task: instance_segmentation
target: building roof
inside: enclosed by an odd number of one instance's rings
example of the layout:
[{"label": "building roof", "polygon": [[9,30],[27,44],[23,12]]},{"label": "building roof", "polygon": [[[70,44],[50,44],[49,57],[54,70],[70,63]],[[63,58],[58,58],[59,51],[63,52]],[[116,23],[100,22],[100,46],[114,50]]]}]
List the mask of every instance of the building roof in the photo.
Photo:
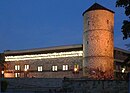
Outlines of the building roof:
[{"label": "building roof", "polygon": [[120,48],[114,47],[114,50],[120,51],[125,53],[130,54],[130,51],[126,50]]},{"label": "building roof", "polygon": [[4,51],[4,54],[7,55],[17,55],[30,54],[34,54],[47,53],[60,52],[69,51],[82,50],[84,50],[81,48],[83,48],[82,44],[79,44],[75,45],[70,45],[58,46],[43,48],[37,48],[33,49],[19,50],[10,50]]},{"label": "building roof", "polygon": [[83,15],[82,13],[83,17],[85,13],[89,11],[96,10],[106,10],[112,12],[113,13],[115,12],[111,10],[106,8],[103,6],[97,3],[95,3],[90,7],[84,12],[83,11]]},{"label": "building roof", "polygon": [[[46,53],[61,52],[70,51],[83,50],[83,45],[82,44],[79,44],[75,45],[71,45],[57,46],[53,47],[41,48],[30,49],[22,50],[16,50],[4,51],[4,54],[7,55],[18,55],[31,54],[35,54]],[[130,52],[126,50],[118,48],[115,47],[114,50],[120,51],[125,53],[130,54]]]}]

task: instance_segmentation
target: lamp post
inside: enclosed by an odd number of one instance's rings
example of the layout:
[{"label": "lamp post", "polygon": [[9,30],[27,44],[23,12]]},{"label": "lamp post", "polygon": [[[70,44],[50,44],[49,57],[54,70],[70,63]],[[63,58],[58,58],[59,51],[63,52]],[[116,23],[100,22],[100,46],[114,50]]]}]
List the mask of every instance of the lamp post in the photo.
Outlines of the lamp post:
[{"label": "lamp post", "polygon": [[126,68],[124,67],[123,66],[121,73],[122,71],[122,76],[121,76],[123,80],[126,79],[126,73],[125,72]]},{"label": "lamp post", "polygon": [[1,71],[2,77],[3,79],[4,77],[4,70]]}]

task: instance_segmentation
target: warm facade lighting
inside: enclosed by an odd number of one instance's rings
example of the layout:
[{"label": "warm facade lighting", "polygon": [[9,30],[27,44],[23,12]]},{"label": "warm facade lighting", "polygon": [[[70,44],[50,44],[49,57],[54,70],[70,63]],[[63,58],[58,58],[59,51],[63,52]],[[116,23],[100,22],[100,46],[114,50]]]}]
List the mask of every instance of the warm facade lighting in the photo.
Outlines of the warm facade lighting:
[{"label": "warm facade lighting", "polygon": [[40,54],[28,55],[12,56],[7,56],[5,57],[5,61],[14,61],[27,60],[31,60],[42,59],[55,58],[69,57],[72,57],[83,56],[83,51],[72,51],[68,52],[64,52],[54,53]]},{"label": "warm facade lighting", "polygon": [[80,65],[76,64],[74,66],[74,72],[79,72],[79,66]]}]

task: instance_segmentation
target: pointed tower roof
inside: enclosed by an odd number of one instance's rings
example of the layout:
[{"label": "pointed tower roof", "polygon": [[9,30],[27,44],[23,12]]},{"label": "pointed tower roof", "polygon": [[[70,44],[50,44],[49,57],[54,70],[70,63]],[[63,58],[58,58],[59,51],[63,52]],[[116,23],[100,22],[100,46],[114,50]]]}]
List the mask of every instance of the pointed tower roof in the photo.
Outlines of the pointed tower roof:
[{"label": "pointed tower roof", "polygon": [[84,16],[85,13],[89,11],[96,10],[106,10],[111,12],[114,13],[112,10],[108,9],[101,5],[97,3],[95,3],[84,12],[83,13],[82,15]]}]

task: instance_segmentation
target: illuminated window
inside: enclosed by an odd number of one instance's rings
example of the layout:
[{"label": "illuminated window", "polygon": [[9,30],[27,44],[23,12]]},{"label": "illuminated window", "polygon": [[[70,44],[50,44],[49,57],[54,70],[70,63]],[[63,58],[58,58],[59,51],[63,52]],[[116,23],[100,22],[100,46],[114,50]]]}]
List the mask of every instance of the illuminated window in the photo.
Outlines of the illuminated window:
[{"label": "illuminated window", "polygon": [[29,65],[25,65],[24,71],[25,70],[26,72],[29,68]]},{"label": "illuminated window", "polygon": [[15,70],[20,70],[20,65],[15,65]]},{"label": "illuminated window", "polygon": [[52,71],[57,71],[57,66],[52,66]]},{"label": "illuminated window", "polygon": [[63,71],[68,70],[68,65],[63,65],[63,70],[65,70]]},{"label": "illuminated window", "polygon": [[38,71],[42,71],[42,66],[38,66]]},{"label": "illuminated window", "polygon": [[76,64],[74,66],[74,72],[79,72],[79,66],[80,65]]},{"label": "illuminated window", "polygon": [[16,77],[20,77],[20,73],[15,73],[15,77],[18,78]]}]

